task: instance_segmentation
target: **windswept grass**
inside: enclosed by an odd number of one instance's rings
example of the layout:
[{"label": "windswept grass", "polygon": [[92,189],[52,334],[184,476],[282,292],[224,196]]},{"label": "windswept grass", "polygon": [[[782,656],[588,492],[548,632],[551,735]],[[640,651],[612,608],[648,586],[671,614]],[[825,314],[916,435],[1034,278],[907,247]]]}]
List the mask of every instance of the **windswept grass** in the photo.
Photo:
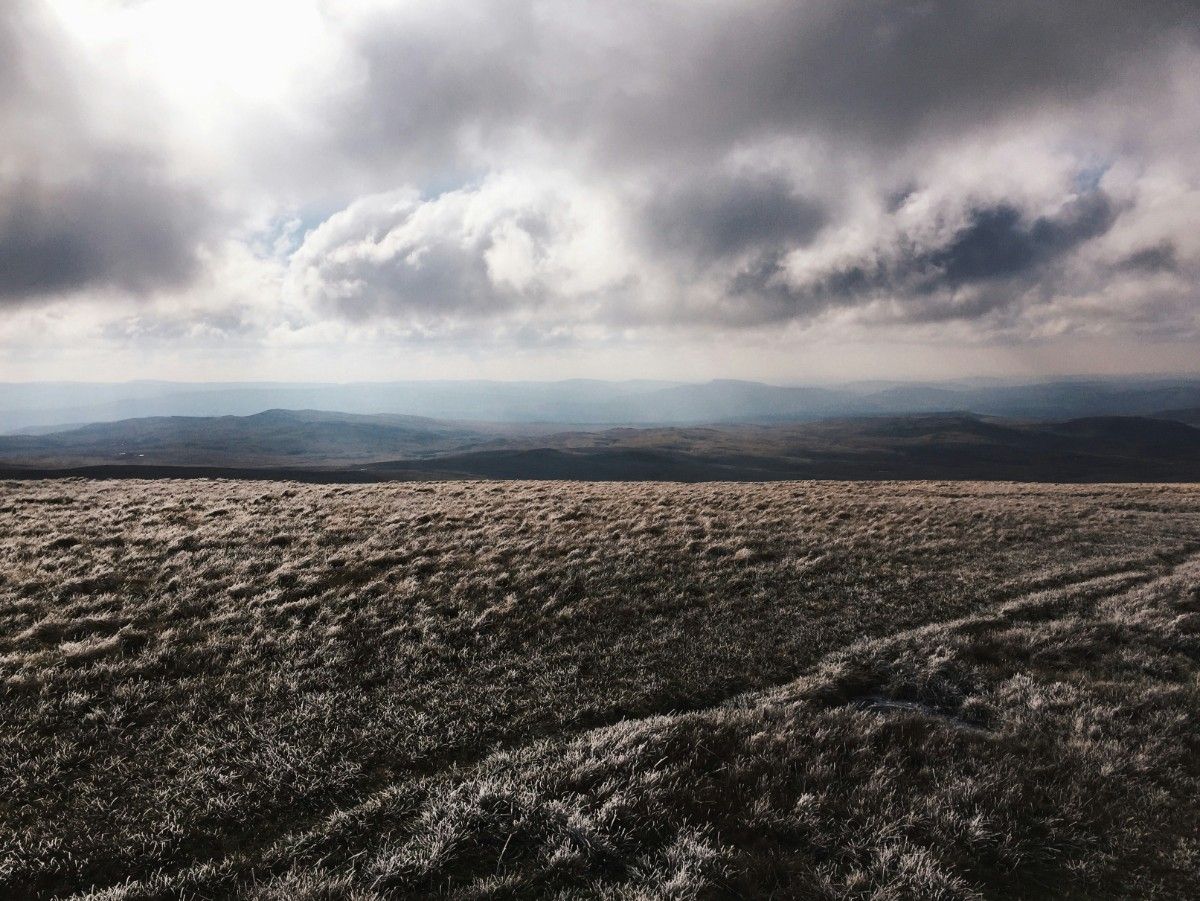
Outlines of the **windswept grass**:
[{"label": "windswept grass", "polygon": [[15,897],[171,898],[602,897],[996,898],[1195,897],[1200,876],[1200,489],[1176,486],[1080,487],[914,483],[720,485],[440,483],[376,486],[300,486],[283,483],[78,481],[0,485],[0,895]]}]

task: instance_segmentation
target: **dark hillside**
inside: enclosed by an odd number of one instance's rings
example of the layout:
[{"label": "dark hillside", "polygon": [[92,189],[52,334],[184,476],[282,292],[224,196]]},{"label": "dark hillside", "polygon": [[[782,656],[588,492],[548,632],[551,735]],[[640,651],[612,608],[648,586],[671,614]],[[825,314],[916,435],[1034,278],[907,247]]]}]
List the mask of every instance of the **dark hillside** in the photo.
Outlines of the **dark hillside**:
[{"label": "dark hillside", "polygon": [[854,418],[790,424],[598,429],[564,432],[547,427],[502,427],[393,416],[365,416],[307,411],[270,411],[247,417],[149,419],[94,425],[56,434],[0,438],[0,470],[16,475],[52,474],[201,476],[221,469],[232,475],[259,468],[248,476],[330,481],[340,472],[346,481],[424,478],[450,475],[466,478],[687,481],[796,479],[992,479],[1038,481],[1200,481],[1200,429],[1175,421],[1138,417],[1097,417],[1049,423],[989,418],[963,413]]},{"label": "dark hillside", "polygon": [[536,482],[445,482],[358,486],[251,481],[89,481],[0,482],[0,898],[117,901],[164,899],[672,898],[1193,899],[1200,884],[1200,489],[1189,486],[1059,486],[958,482],[707,484]]},{"label": "dark hillside", "polygon": [[1181,409],[1163,411],[1155,414],[1156,418],[1173,420],[1200,427],[1200,407],[1195,408]]}]

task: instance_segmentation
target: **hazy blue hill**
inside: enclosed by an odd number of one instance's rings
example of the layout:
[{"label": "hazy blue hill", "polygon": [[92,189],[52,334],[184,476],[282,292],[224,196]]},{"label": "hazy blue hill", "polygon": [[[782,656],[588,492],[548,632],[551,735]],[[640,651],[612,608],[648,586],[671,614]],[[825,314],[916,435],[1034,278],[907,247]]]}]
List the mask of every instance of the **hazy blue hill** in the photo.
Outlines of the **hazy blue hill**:
[{"label": "hazy blue hill", "polygon": [[738,422],[827,416],[857,406],[846,392],[817,387],[781,387],[736,380],[716,380],[702,384],[673,386],[610,402],[596,411],[595,418],[585,418],[580,421],[650,423]]},{"label": "hazy blue hill", "polygon": [[1200,409],[1200,380],[1072,380],[1017,385],[950,382],[941,384],[880,382],[832,386],[778,386],[749,381],[725,380],[686,384],[643,380],[611,381],[577,379],[551,382],[445,381],[333,384],[248,383],[201,384],[138,382],[119,385],[46,383],[0,385],[0,433],[45,429],[68,424],[169,416],[246,416],[270,409],[336,410],[356,414],[393,414],[478,422],[523,423],[665,425],[786,422],[834,417],[968,411],[974,414],[1052,420],[1105,415],[1156,415],[1159,411]]},{"label": "hazy blue hill", "polygon": [[917,411],[950,410],[962,408],[965,394],[962,389],[924,385],[900,385],[882,389],[869,395],[868,401],[880,411],[906,410]]},{"label": "hazy blue hill", "polygon": [[459,425],[425,418],[394,415],[371,416],[315,411],[271,410],[245,417],[154,417],[93,424],[63,432],[45,435],[0,437],[0,456],[10,459],[77,462],[136,462],[193,465],[220,465],[351,462],[394,455],[421,457],[434,453],[476,446],[491,439],[493,435]]},{"label": "hazy blue hill", "polygon": [[14,384],[0,385],[0,433],[33,427],[166,416],[246,416],[272,408],[336,410],[366,415],[386,413],[493,422],[589,422],[596,409],[608,405],[619,410],[619,400],[672,386],[672,382],[571,380],[559,382],[505,382],[477,380],[334,384],[247,383],[237,384],[132,383],[125,385],[77,385]]},{"label": "hazy blue hill", "polygon": [[1089,381],[1077,381],[988,388],[964,392],[959,408],[985,414],[1053,419],[1113,415],[1136,416],[1149,415],[1166,408],[1200,405],[1200,382],[1140,382],[1131,384]]}]

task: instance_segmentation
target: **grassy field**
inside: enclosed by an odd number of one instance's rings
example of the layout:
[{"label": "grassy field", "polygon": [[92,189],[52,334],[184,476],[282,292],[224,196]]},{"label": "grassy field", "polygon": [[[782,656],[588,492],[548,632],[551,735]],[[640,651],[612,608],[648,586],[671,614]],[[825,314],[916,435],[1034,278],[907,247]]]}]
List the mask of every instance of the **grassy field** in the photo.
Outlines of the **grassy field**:
[{"label": "grassy field", "polygon": [[585,897],[620,898],[1197,898],[1200,890],[1200,487],[906,483],[630,484],[457,482],[324,486],[261,482],[0,482],[0,897],[303,899]]}]

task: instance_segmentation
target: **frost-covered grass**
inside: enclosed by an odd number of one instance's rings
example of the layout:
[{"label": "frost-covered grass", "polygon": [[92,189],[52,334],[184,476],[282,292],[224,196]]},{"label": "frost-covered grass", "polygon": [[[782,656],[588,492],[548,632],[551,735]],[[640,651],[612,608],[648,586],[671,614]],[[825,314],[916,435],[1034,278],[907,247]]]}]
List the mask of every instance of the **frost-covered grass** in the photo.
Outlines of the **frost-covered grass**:
[{"label": "frost-covered grass", "polygon": [[304,487],[280,482],[61,482],[0,484],[0,896],[332,898],[422,897],[1189,898],[1200,891],[1200,488],[1180,486],[1063,487],[972,483],[795,483],[705,485],[476,482]]}]

